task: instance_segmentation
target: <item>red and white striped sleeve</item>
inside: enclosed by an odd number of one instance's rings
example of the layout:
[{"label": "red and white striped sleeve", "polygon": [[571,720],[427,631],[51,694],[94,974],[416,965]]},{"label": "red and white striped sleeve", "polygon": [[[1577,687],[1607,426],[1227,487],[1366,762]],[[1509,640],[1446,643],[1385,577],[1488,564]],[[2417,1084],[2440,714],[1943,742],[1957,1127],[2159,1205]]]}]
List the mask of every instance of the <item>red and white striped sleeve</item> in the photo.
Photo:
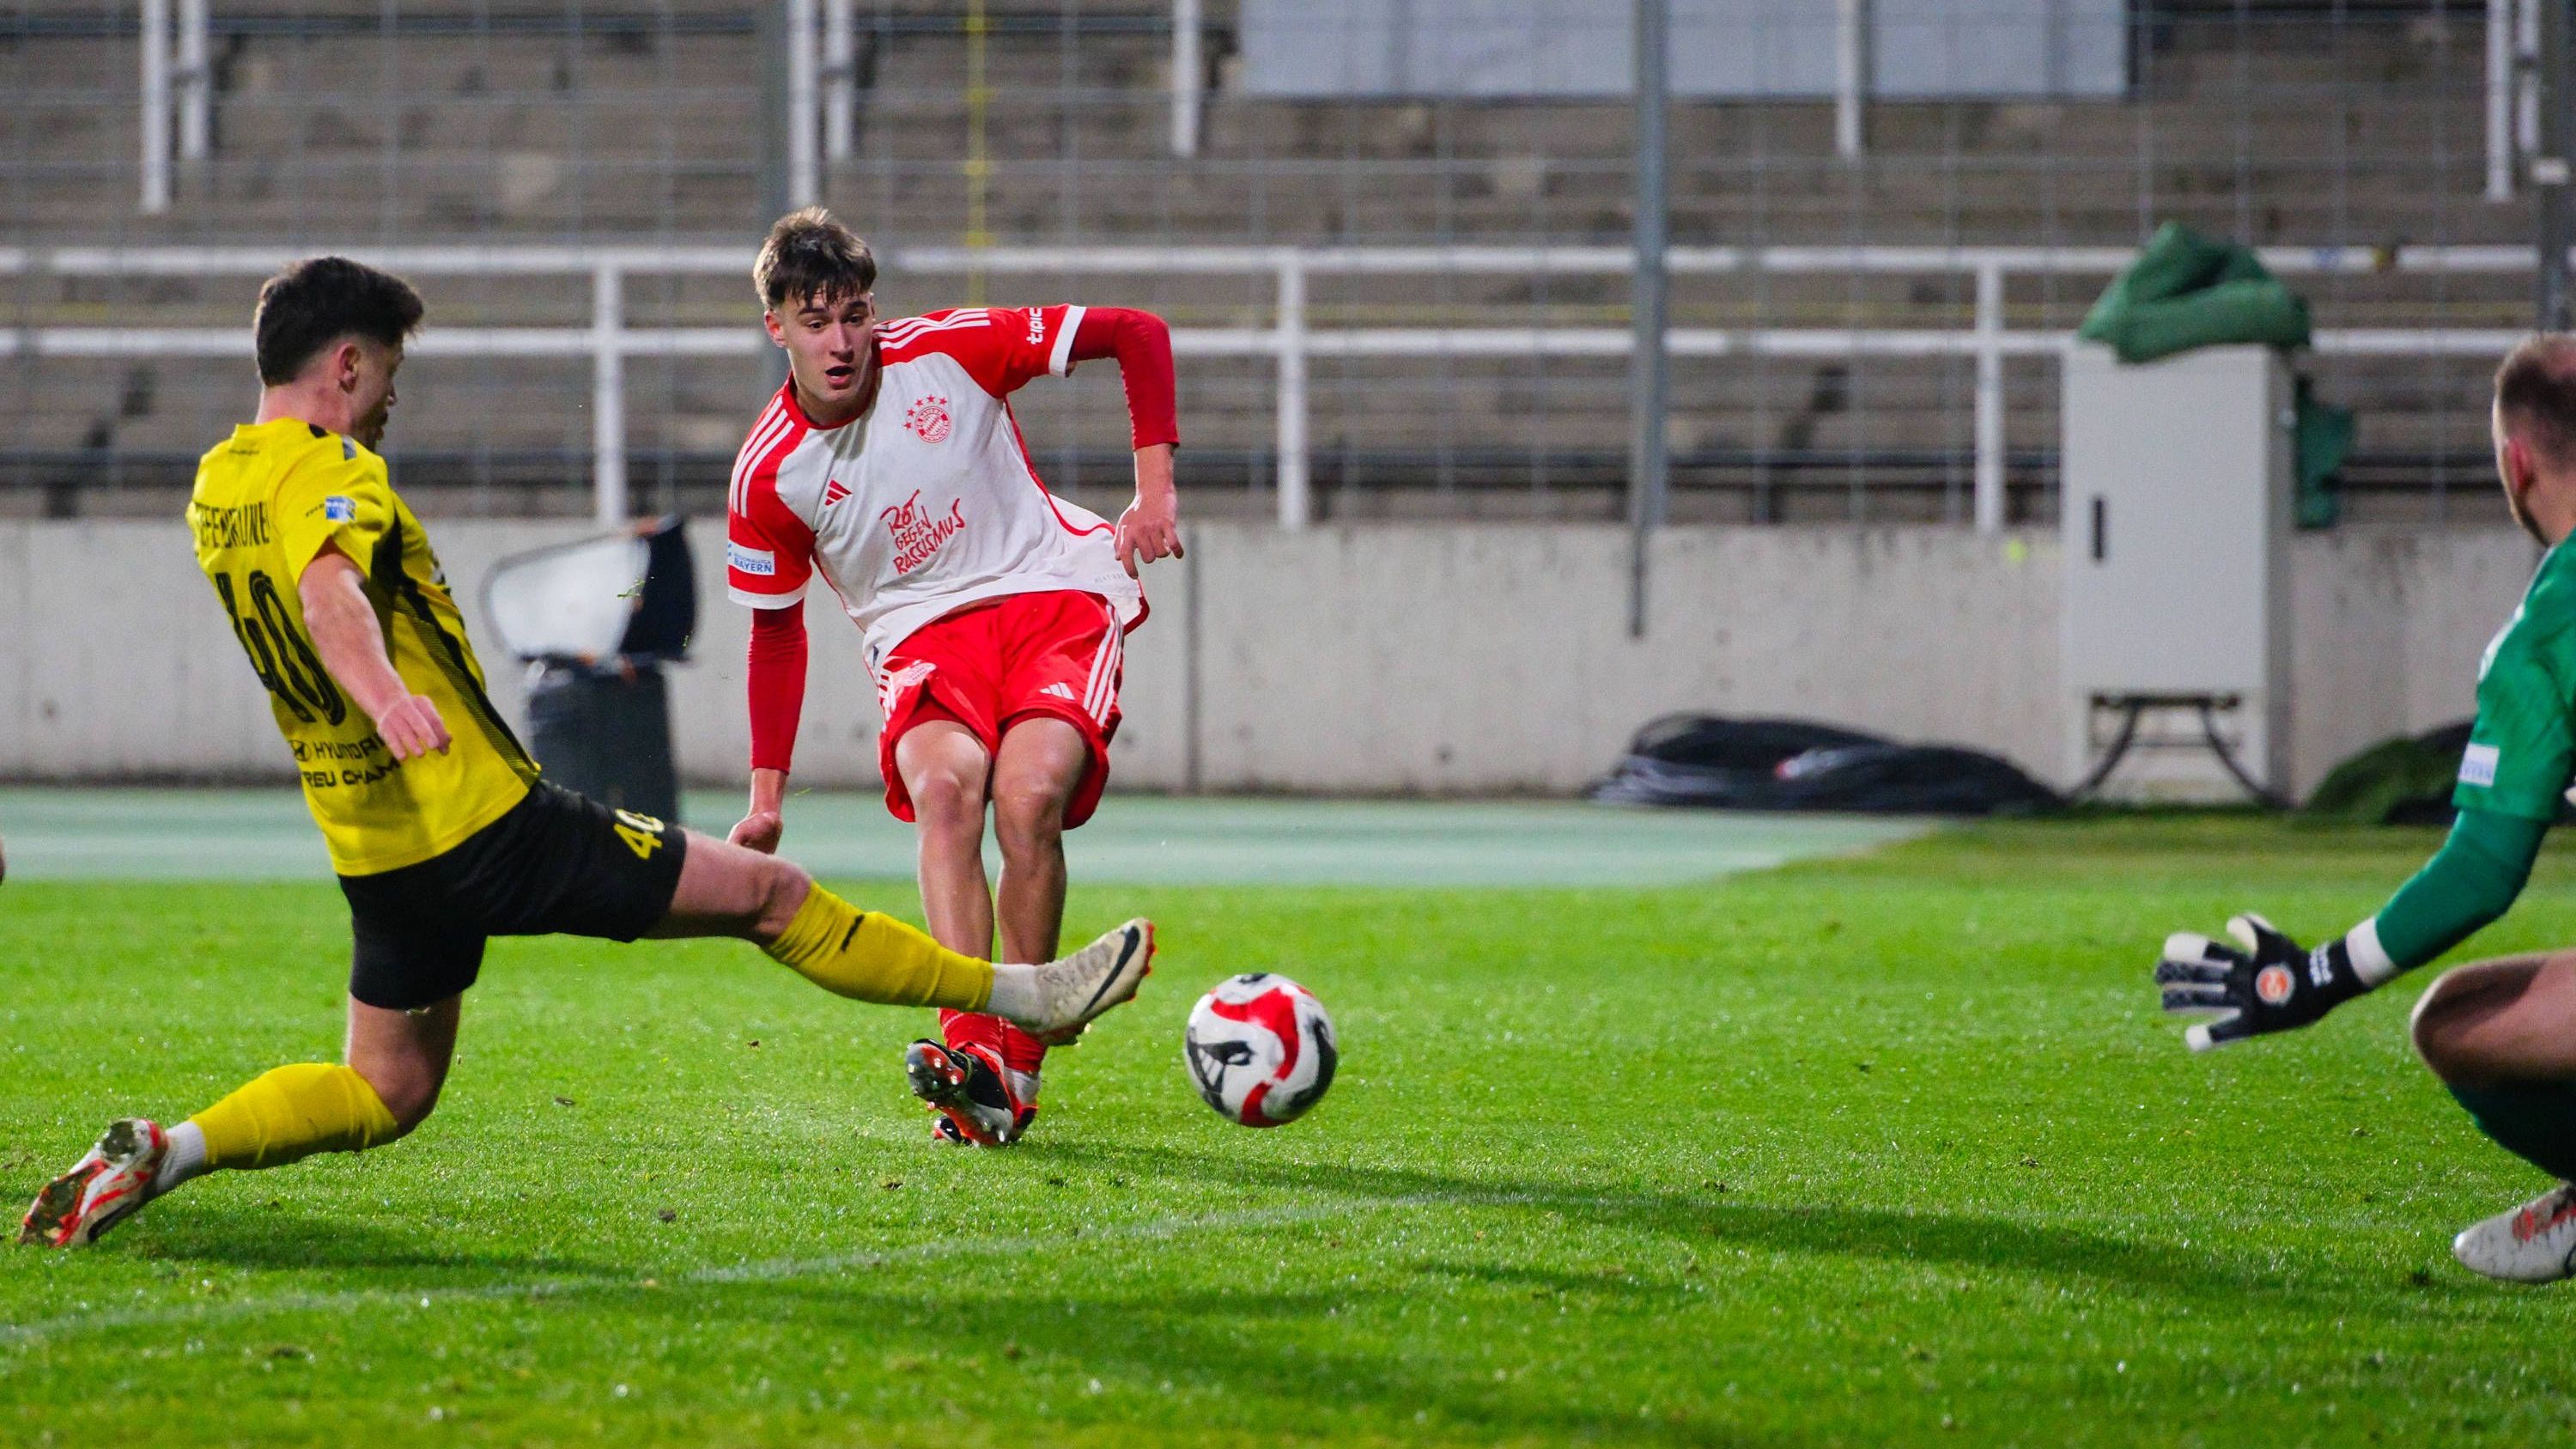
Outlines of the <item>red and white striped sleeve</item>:
[{"label": "red and white striped sleeve", "polygon": [[1086,309],[1076,305],[1058,305],[1035,308],[969,308],[945,310],[886,324],[879,337],[888,363],[935,351],[957,360],[985,392],[1003,398],[1040,376],[1069,374],[1074,361],[1073,341]]},{"label": "red and white striped sleeve", "polygon": [[733,600],[757,609],[780,609],[799,603],[809,585],[813,568],[814,535],[811,527],[778,496],[777,467],[805,431],[783,398],[775,401],[752,432],[737,459],[728,498],[727,582]]}]

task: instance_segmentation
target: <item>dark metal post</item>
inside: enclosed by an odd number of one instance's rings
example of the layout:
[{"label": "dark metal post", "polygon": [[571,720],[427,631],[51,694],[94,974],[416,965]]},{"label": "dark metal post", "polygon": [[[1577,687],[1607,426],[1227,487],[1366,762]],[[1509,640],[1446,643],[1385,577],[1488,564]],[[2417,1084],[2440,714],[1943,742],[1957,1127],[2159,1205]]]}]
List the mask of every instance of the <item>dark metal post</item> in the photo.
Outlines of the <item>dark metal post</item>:
[{"label": "dark metal post", "polygon": [[1667,0],[1638,0],[1635,8],[1636,166],[1632,303],[1632,437],[1630,461],[1631,587],[1629,631],[1632,638],[1643,638],[1646,623],[1647,563],[1651,532],[1666,520],[1668,483],[1666,330],[1667,326],[1667,219],[1666,118],[1668,83]]},{"label": "dark metal post", "polygon": [[[787,146],[788,106],[788,67],[786,47],[793,40],[786,16],[786,0],[764,0],[755,6],[755,42],[761,75],[758,134],[758,184],[763,221],[773,221],[786,213],[790,206]],[[767,347],[763,352],[763,370],[772,389],[783,386],[788,374],[784,351]]]},{"label": "dark metal post", "polygon": [[2570,23],[2576,0],[2528,0],[2540,7],[2539,96],[2539,132],[2537,152],[2529,160],[2529,175],[2535,194],[2538,239],[2537,328],[2564,332],[2576,319],[2576,298],[2571,298],[2568,253],[2576,232],[2571,223],[2571,142],[2576,142],[2576,127],[2571,127],[2571,44],[2576,44],[2576,26]]}]

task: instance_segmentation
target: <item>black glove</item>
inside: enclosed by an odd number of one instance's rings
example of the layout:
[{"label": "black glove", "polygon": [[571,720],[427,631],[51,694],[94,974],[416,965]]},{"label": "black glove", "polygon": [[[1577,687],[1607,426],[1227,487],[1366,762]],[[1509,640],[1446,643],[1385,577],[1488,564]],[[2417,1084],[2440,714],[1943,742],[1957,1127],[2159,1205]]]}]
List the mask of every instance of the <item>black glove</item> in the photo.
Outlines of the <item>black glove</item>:
[{"label": "black glove", "polygon": [[2217,1013],[2211,1020],[2189,1027],[2185,1040],[2198,1052],[2263,1034],[2305,1026],[2322,1017],[2335,1006],[2370,989],[2358,978],[2341,937],[2311,951],[2298,945],[2257,914],[2232,917],[2226,931],[2245,948],[2239,951],[2192,932],[2170,935],[2155,973],[2166,1013]]}]

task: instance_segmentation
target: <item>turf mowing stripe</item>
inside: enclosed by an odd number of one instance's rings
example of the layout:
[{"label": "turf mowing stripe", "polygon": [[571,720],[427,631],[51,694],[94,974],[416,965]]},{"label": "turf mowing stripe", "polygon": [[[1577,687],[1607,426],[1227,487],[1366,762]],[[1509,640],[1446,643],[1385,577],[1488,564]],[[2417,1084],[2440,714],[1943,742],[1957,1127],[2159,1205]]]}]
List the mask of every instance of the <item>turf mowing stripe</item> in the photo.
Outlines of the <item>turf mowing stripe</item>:
[{"label": "turf mowing stripe", "polygon": [[[1934,828],[1924,820],[1605,807],[1562,801],[1481,802],[1191,798],[1121,795],[1066,841],[1073,877],[1092,885],[1639,886],[1682,884],[1819,856],[1853,853]],[[328,865],[307,813],[292,786],[268,790],[0,789],[0,836],[6,836],[11,874],[18,879],[328,880]],[[887,816],[877,795],[864,792],[808,792],[789,799],[786,853],[821,876],[846,879],[912,880],[918,851],[912,828]],[[741,808],[733,792],[690,793],[682,814],[698,829],[721,835]],[[988,869],[999,867],[988,838]]]},{"label": "turf mowing stripe", "polygon": [[[103,1310],[20,1324],[0,1323],[0,1347],[21,1347],[80,1334],[132,1327],[207,1324],[291,1312],[348,1312],[377,1307],[426,1309],[439,1304],[572,1298],[613,1291],[658,1291],[663,1288],[773,1282],[866,1269],[965,1258],[1001,1258],[1098,1241],[1155,1241],[1193,1232],[1294,1225],[1417,1207],[1593,1209],[1634,1205],[1635,1195],[1539,1190],[1468,1190],[1360,1197],[1335,1203],[1168,1217],[1070,1235],[959,1239],[814,1257],[784,1258],[693,1269],[662,1280],[640,1270],[634,1278],[554,1277],[454,1288],[295,1294],[166,1308]],[[2143,1219],[2136,1225],[2167,1230],[2205,1220],[2200,1216]],[[2220,1214],[2209,1223],[2216,1230],[2230,1220]],[[1912,1218],[1912,1209],[1900,1209],[1894,1216]]]},{"label": "turf mowing stripe", "polygon": [[[1553,1199],[1555,1194],[1451,1194],[1368,1199],[1334,1204],[1167,1218],[1086,1232],[1079,1238],[1063,1236],[954,1240],[813,1258],[786,1258],[692,1270],[667,1280],[671,1286],[724,1285],[771,1281],[959,1257],[1019,1255],[1098,1240],[1137,1241],[1167,1238],[1194,1231],[1287,1225],[1405,1207],[1451,1205],[1511,1205],[1512,1198]],[[25,1324],[0,1324],[0,1345],[20,1346],[85,1332],[170,1324],[195,1324],[290,1312],[345,1312],[374,1307],[430,1307],[434,1304],[520,1298],[564,1298],[598,1291],[640,1291],[648,1274],[631,1279],[545,1278],[464,1288],[405,1291],[369,1290],[322,1294],[296,1294],[176,1308],[119,1310],[67,1315]]]},{"label": "turf mowing stripe", "polygon": [[[1170,1217],[1086,1232],[1079,1238],[1060,1236],[954,1240],[809,1258],[784,1258],[690,1270],[668,1280],[669,1286],[702,1286],[775,1281],[879,1267],[965,1257],[1007,1257],[1087,1241],[1150,1241],[1198,1231],[1291,1225],[1411,1207],[1599,1206],[1622,1200],[1616,1195],[1545,1192],[1474,1192],[1470,1191],[1360,1198],[1337,1203]],[[427,1308],[440,1303],[579,1296],[595,1292],[641,1290],[650,1274],[631,1279],[543,1278],[465,1288],[300,1294],[162,1309],[111,1310],[70,1315],[24,1324],[0,1324],[0,1344],[14,1347],[84,1332],[167,1324],[198,1324],[287,1312],[342,1312],[371,1307]]]}]

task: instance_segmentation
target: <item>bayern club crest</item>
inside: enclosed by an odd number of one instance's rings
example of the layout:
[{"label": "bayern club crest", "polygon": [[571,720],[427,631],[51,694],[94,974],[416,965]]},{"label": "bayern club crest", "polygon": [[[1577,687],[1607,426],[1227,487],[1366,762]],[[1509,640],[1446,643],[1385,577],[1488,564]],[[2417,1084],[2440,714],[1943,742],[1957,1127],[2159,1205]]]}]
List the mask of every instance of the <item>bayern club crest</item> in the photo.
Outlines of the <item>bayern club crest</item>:
[{"label": "bayern club crest", "polygon": [[1250,973],[1229,978],[1202,997],[1191,1012],[1185,1032],[1185,1060],[1201,1096],[1211,1108],[1229,1120],[1251,1127],[1272,1127],[1294,1120],[1320,1101],[1332,1082],[1339,1054],[1334,1028],[1319,999],[1296,982],[1274,973]]},{"label": "bayern club crest", "polygon": [[905,417],[904,426],[929,444],[939,443],[950,434],[952,422],[948,399],[938,395],[927,395],[913,403]]}]

